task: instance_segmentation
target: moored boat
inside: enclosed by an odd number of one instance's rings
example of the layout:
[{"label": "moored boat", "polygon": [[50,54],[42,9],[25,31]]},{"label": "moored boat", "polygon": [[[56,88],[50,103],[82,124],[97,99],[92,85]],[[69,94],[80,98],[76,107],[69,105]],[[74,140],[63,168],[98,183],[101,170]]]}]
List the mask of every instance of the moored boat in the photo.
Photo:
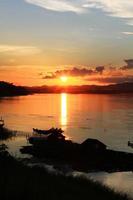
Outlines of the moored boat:
[{"label": "moored boat", "polygon": [[52,128],[54,127],[51,128],[47,130],[43,130],[35,128],[33,128],[33,132],[34,132],[41,135],[47,135],[53,133],[63,133],[63,130],[60,128]]},{"label": "moored boat", "polygon": [[62,133],[58,132],[53,132],[47,135],[39,136],[32,136],[28,138],[28,142],[33,145],[37,145],[42,144],[45,142],[49,142],[54,141],[52,142],[60,141],[64,141],[65,139],[65,137]]},{"label": "moored boat", "polygon": [[28,138],[27,139],[30,144],[35,144],[33,145],[38,144],[42,142],[46,141],[46,137],[44,136],[38,137],[40,136],[32,136]]}]

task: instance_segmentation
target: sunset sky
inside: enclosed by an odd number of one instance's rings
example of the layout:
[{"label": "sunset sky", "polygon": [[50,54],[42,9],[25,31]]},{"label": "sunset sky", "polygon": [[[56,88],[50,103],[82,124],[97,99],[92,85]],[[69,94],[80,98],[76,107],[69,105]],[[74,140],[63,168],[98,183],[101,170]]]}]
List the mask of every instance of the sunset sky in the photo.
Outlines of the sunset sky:
[{"label": "sunset sky", "polygon": [[[133,59],[133,0],[0,0],[0,80],[9,81],[21,85],[46,85],[67,84],[71,85],[88,84],[104,84],[117,83],[127,81],[133,81],[133,60],[124,62],[125,59]],[[60,77],[68,77],[63,79]]]}]

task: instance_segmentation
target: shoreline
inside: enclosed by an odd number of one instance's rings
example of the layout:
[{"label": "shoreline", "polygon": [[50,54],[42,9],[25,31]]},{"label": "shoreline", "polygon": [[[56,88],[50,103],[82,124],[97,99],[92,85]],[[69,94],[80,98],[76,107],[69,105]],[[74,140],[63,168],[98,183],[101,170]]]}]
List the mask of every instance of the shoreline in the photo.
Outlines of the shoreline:
[{"label": "shoreline", "polygon": [[[68,140],[64,139],[63,141],[58,140],[47,140],[47,139],[35,142],[36,143],[30,143],[26,146],[26,137],[24,146],[22,146],[18,147],[18,151],[23,155],[32,156],[36,159],[45,160],[46,165],[47,164],[52,164],[53,166],[65,164],[65,165],[69,165],[73,170],[83,171],[84,172],[88,171],[93,172],[120,172],[133,171],[133,153],[131,153],[123,151],[118,151],[110,149],[108,149],[106,145],[97,140],[90,138],[86,139],[84,142],[80,143],[73,142],[72,140]],[[4,129],[0,129],[0,141],[3,142],[7,141],[8,143],[13,138],[17,138],[17,131],[13,131],[9,129],[3,128]],[[97,145],[99,145],[98,149],[97,150]],[[33,138],[35,137],[31,137],[29,138]],[[39,137],[41,138],[43,139],[43,137]],[[96,145],[96,150],[95,148]]]},{"label": "shoreline", "polygon": [[30,167],[23,165],[22,161],[18,161],[10,155],[7,151],[2,151],[4,152],[0,152],[0,161],[1,163],[0,168],[3,173],[3,175],[0,180],[1,196],[3,200],[6,200],[12,198],[16,199],[19,198],[20,200],[28,197],[32,200],[40,200],[44,199],[48,200],[59,199],[57,200],[64,199],[75,199],[79,200],[89,198],[96,200],[100,199],[107,200],[105,199],[112,200],[127,200],[132,199],[124,194],[117,193],[105,186],[97,182],[90,180],[86,179],[83,177],[77,177],[65,176],[60,174],[56,174],[50,173],[40,167]]}]

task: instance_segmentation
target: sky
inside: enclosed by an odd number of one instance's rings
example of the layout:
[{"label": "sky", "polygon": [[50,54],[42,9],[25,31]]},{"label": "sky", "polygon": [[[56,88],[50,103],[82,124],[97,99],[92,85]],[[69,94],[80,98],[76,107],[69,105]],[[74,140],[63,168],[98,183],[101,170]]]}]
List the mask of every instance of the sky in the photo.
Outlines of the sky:
[{"label": "sky", "polygon": [[[0,80],[8,81],[20,85],[46,85],[67,84],[71,85],[88,84],[104,84],[117,83],[127,81],[133,81],[133,62],[125,62],[124,60],[133,59],[133,0],[0,0]],[[65,81],[62,81],[61,76],[66,76],[69,78]]]}]

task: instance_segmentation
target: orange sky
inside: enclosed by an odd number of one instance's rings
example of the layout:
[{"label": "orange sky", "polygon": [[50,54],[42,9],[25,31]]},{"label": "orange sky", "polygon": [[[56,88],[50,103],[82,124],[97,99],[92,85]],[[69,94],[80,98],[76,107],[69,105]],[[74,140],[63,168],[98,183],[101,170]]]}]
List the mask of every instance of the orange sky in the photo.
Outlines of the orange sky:
[{"label": "orange sky", "polygon": [[[119,68],[125,65],[124,59],[133,59],[133,25],[132,21],[133,17],[133,13],[131,9],[133,4],[132,0],[110,0],[95,0],[91,1],[81,0],[76,1],[72,0],[13,0],[2,1],[0,1],[0,72],[0,80],[8,81],[20,85],[57,85],[64,84],[60,79],[57,70],[67,70],[69,78],[65,84],[71,85],[92,84],[104,84],[117,83],[123,81],[131,81],[133,78],[133,66],[129,66],[128,69],[120,70]],[[96,66],[104,66],[105,68],[103,72],[97,71]],[[43,78],[49,76],[49,72],[54,74],[55,78]],[[73,70],[76,66],[79,70]],[[92,73],[88,71],[92,69]]]},{"label": "orange sky", "polygon": [[[41,67],[33,66],[28,66],[30,67],[24,66],[19,66],[15,67],[11,67],[6,70],[4,69],[0,71],[0,76],[1,80],[7,81],[19,85],[35,86],[36,85],[90,85],[95,84],[102,85],[114,83],[127,81],[132,79],[133,74],[133,70],[132,69],[128,70],[121,70],[120,67],[115,68],[111,69],[109,67],[105,69],[102,73],[103,74],[96,72],[95,73],[95,68],[87,67],[80,66],[76,68],[79,74],[77,75],[78,74],[73,74],[75,69],[71,66],[63,66],[57,67],[53,66],[49,67],[45,67],[39,66]],[[63,69],[67,70],[67,74],[69,71],[69,74],[58,75],[57,77],[49,78],[45,79],[45,76],[49,75],[49,73],[53,73],[53,74],[57,73],[57,72],[62,74],[62,69]],[[92,74],[88,74],[86,75],[80,74],[82,72],[81,69],[92,70],[94,71]],[[62,75],[67,77],[67,79],[65,82],[61,80]]]}]

